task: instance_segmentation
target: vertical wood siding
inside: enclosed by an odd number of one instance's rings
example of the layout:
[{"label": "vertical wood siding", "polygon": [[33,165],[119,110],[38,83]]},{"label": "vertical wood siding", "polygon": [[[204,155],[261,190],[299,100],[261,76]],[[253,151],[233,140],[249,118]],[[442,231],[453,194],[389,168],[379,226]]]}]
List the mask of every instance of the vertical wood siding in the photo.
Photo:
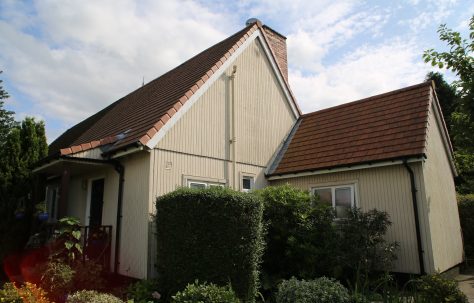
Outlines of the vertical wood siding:
[{"label": "vertical wood siding", "polygon": [[[412,273],[419,273],[419,269],[413,208],[412,203],[410,181],[407,170],[401,165],[394,165],[384,167],[372,168],[343,172],[301,177],[270,181],[270,185],[280,185],[288,183],[304,190],[308,190],[312,187],[323,185],[352,184],[356,184],[356,205],[364,210],[376,209],[388,212],[392,225],[387,234],[387,240],[399,242],[398,258],[394,263],[393,271],[397,272]],[[411,163],[416,175],[421,173],[421,164]],[[417,187],[421,186],[418,182]]]},{"label": "vertical wood siding", "polygon": [[120,261],[119,272],[124,275],[142,279],[147,277],[148,244],[149,222],[150,217],[149,212],[149,191],[150,153],[146,152],[140,152],[127,156],[120,160],[122,164],[125,168],[123,200],[121,237],[120,250]]},{"label": "vertical wood siding", "polygon": [[431,240],[432,244],[430,248],[433,256],[433,262],[430,271],[444,271],[462,262],[462,255],[463,253],[461,231],[454,182],[449,162],[449,155],[442,141],[441,126],[436,122],[433,106],[431,106],[428,124],[428,136],[426,153],[427,159],[423,168],[423,174],[425,186],[426,210],[427,219],[430,229]]},{"label": "vertical wood siding", "polygon": [[[167,133],[152,152],[150,161],[152,168],[150,172],[150,197],[149,212],[155,212],[154,203],[157,197],[183,186],[184,176],[194,176],[198,179],[205,178],[222,180],[230,187],[236,179],[236,189],[240,189],[240,173],[248,173],[255,176],[255,188],[261,188],[267,185],[264,173],[265,169],[295,122],[296,118],[287,102],[261,46],[260,42],[256,40],[236,59],[237,72],[235,79],[236,155],[237,164],[235,176],[231,175],[233,171],[229,146],[230,134],[230,112],[231,84],[229,77],[232,71],[231,66],[221,78],[216,81]],[[153,226],[150,226],[149,276],[155,276],[154,266],[156,255],[156,246]]]},{"label": "vertical wood siding", "polygon": [[97,148],[95,148],[80,152],[73,154],[70,155],[70,156],[78,158],[100,159],[103,159],[102,154],[101,156],[102,152],[101,150],[98,146]]}]

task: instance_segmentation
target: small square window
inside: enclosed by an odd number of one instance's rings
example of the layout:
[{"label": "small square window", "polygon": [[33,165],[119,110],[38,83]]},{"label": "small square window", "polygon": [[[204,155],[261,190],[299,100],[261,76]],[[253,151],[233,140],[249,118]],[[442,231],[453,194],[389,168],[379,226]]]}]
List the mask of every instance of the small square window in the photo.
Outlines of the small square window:
[{"label": "small square window", "polygon": [[251,176],[243,176],[242,179],[242,191],[247,192],[251,191],[254,187],[254,178]]}]

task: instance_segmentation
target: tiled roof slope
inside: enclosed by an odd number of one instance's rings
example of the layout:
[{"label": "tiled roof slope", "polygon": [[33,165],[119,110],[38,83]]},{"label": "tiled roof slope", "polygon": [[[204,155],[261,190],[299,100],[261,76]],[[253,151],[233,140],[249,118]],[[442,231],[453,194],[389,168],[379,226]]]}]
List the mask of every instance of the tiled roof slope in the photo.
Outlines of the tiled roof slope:
[{"label": "tiled roof slope", "polygon": [[274,164],[275,169],[268,175],[278,175],[325,169],[406,157],[423,155],[425,151],[428,115],[431,90],[431,81],[413,86],[307,114],[300,117],[300,123],[294,135],[290,138],[278,159],[279,163]]},{"label": "tiled roof slope", "polygon": [[[65,155],[107,144],[113,144],[112,149],[119,149],[136,143],[146,144],[151,138],[209,78],[237,49],[261,24],[254,23],[226,39],[195,56],[179,66],[115,102],[98,113],[81,122],[64,133],[50,145],[50,155],[59,154]],[[125,135],[116,136],[124,133]]]}]

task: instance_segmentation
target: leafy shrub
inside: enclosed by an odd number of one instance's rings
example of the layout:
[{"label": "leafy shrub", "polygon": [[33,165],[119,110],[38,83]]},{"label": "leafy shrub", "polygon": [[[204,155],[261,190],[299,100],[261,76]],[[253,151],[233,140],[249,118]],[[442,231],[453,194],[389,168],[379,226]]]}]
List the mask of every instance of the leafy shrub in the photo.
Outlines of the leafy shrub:
[{"label": "leafy shrub", "polygon": [[340,261],[343,266],[344,275],[344,279],[349,280],[354,288],[363,291],[368,288],[373,281],[379,282],[379,280],[384,278],[385,273],[391,269],[392,263],[396,258],[396,249],[399,247],[397,242],[386,243],[385,235],[391,223],[389,219],[389,215],[385,212],[374,209],[364,212],[357,208],[353,208],[348,213],[348,218],[339,222],[339,227],[341,232],[339,241],[340,245]]},{"label": "leafy shrub", "polygon": [[92,261],[88,261],[84,263],[78,262],[74,268],[75,272],[74,277],[74,289],[79,290],[101,290],[105,288],[106,282],[103,276],[103,269],[101,265]]},{"label": "leafy shrub", "polygon": [[50,262],[47,264],[41,279],[42,286],[48,291],[51,297],[55,298],[59,298],[63,296],[67,293],[72,289],[72,284],[74,276],[74,270],[68,265],[64,263],[58,262]]},{"label": "leafy shrub", "polygon": [[197,279],[214,283],[218,285],[224,285],[231,283],[238,297],[242,300],[248,302],[253,302],[258,288],[258,270],[263,248],[262,204],[256,196],[244,193],[237,192],[227,188],[194,189],[182,188],[158,198],[156,203],[157,249],[157,270],[159,275],[158,284],[160,291],[166,298],[180,290]]},{"label": "leafy shrub", "polygon": [[82,256],[83,250],[81,240],[81,233],[80,220],[74,217],[65,217],[58,220],[59,226],[58,230],[55,230],[56,237],[58,244],[59,242],[58,249],[59,250],[54,253],[54,257],[59,259],[63,261],[70,264],[74,263],[81,254]]},{"label": "leafy shrub", "polygon": [[330,207],[316,203],[308,191],[303,191],[289,185],[269,187],[255,192],[264,201],[264,221],[267,227],[266,241],[267,245],[263,258],[262,271],[263,289],[273,289],[283,279],[287,279],[293,276],[300,278],[312,278],[324,275],[334,275],[334,269],[338,269],[337,254],[337,235],[334,226],[334,210]]},{"label": "leafy shrub", "polygon": [[233,291],[230,286],[220,287],[214,284],[209,284],[205,283],[201,284],[197,280],[192,284],[188,284],[184,290],[178,293],[172,297],[172,303],[223,303],[221,302],[230,303],[238,303],[240,302]]},{"label": "leafy shrub", "polygon": [[295,277],[284,281],[279,285],[276,300],[277,303],[292,303],[296,302],[303,303],[344,303],[349,302],[349,294],[346,288],[336,281],[325,277],[322,277],[317,279],[305,281],[306,280],[297,280]]},{"label": "leafy shrub", "polygon": [[0,289],[0,302],[11,303],[22,303],[22,300],[14,284],[12,283],[5,283],[2,289]]},{"label": "leafy shrub", "polygon": [[84,291],[79,291],[74,293],[74,294],[68,296],[66,303],[123,303],[123,301],[116,297],[110,294],[102,293],[96,292],[98,291],[86,290],[82,290]]},{"label": "leafy shrub", "polygon": [[18,288],[12,283],[5,283],[2,289],[0,289],[0,302],[5,303],[49,303],[49,301],[44,290],[38,287],[34,284],[26,282],[25,284]]},{"label": "leafy shrub", "polygon": [[131,300],[135,303],[145,303],[154,302],[161,298],[161,294],[157,290],[157,285],[158,285],[156,280],[142,280],[137,282],[130,285],[127,289],[127,299]]},{"label": "leafy shrub", "polygon": [[442,302],[463,303],[467,303],[468,301],[466,296],[460,290],[456,281],[444,278],[439,274],[435,274],[423,276],[419,279],[418,292],[418,297],[422,299],[422,302]]},{"label": "leafy shrub", "polygon": [[474,194],[469,194],[467,195],[458,195],[458,203],[460,220],[463,236],[464,243],[464,247],[466,255],[470,257],[474,256]]}]

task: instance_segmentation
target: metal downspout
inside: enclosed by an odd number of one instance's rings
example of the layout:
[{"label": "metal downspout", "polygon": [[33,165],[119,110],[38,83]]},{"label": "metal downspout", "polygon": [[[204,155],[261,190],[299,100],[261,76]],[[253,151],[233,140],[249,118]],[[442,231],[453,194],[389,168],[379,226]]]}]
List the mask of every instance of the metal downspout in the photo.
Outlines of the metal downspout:
[{"label": "metal downspout", "polygon": [[120,241],[121,231],[122,213],[123,195],[124,173],[124,167],[121,163],[117,161],[115,165],[115,169],[119,175],[119,179],[118,200],[117,207],[116,230],[115,248],[114,265],[114,274],[118,274],[119,265],[120,263],[119,259],[120,253]]},{"label": "metal downspout", "polygon": [[235,65],[234,64],[232,73],[230,77],[232,83],[231,88],[232,92],[231,97],[231,109],[232,113],[231,117],[232,121],[232,131],[231,135],[230,144],[232,144],[232,156],[233,172],[233,176],[232,180],[233,184],[233,189],[237,191],[236,180],[236,148],[235,119],[235,75],[237,70],[237,66]]},{"label": "metal downspout", "polygon": [[421,232],[419,220],[419,216],[417,204],[417,198],[416,194],[417,192],[414,173],[412,169],[408,164],[407,160],[404,158],[403,163],[408,172],[410,176],[411,189],[413,206],[416,233],[418,253],[418,257],[420,268],[420,274],[424,275],[426,273],[425,270],[423,255],[423,251],[421,239]]}]

